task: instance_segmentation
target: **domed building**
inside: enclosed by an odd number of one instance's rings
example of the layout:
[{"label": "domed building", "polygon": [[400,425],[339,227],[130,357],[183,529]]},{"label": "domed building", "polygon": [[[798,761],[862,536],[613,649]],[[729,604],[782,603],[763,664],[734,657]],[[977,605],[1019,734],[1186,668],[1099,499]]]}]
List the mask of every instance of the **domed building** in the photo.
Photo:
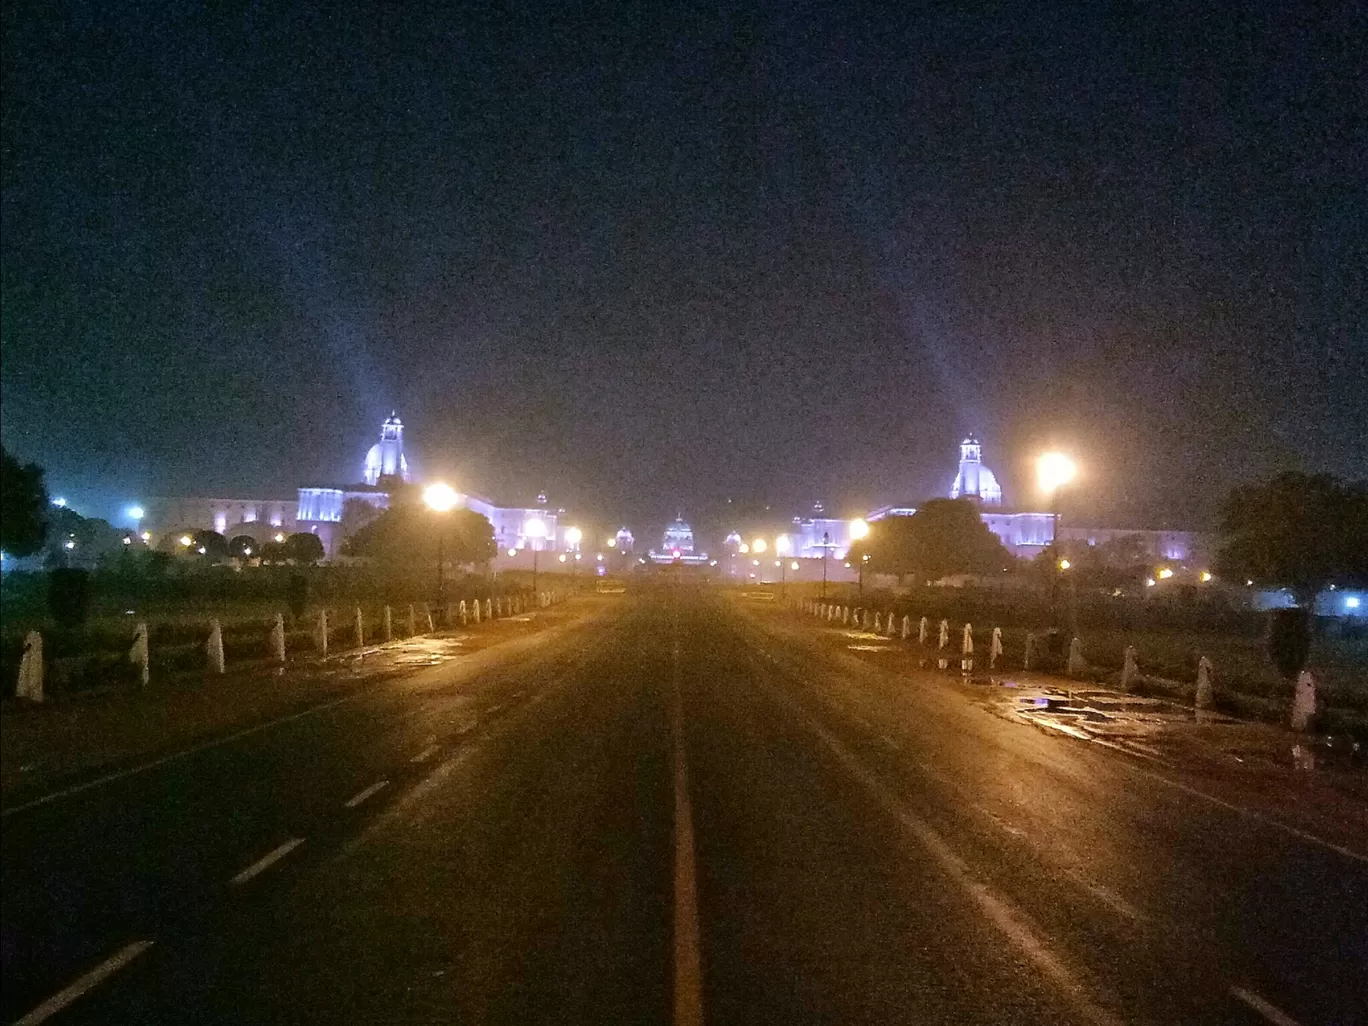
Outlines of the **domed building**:
[{"label": "domed building", "polygon": [[364,465],[364,480],[367,485],[375,486],[382,477],[398,477],[405,482],[409,482],[409,469],[403,450],[403,425],[393,410],[391,414],[382,424],[380,441],[368,451]]},{"label": "domed building", "polygon": [[696,552],[692,527],[679,515],[666,528],[662,536],[661,549],[651,549],[649,555],[653,562],[665,564],[674,563],[685,563],[689,564],[706,563],[708,559],[707,552]]},{"label": "domed building", "polygon": [[982,505],[1002,506],[1002,491],[993,472],[982,464],[982,444],[972,432],[961,442],[959,469],[949,493],[950,499],[962,498],[977,499]]}]

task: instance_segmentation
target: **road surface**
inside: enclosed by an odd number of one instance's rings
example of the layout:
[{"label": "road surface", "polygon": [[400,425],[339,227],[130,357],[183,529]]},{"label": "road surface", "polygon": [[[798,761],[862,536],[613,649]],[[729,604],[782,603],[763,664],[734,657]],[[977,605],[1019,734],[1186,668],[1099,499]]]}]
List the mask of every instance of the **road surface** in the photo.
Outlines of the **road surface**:
[{"label": "road surface", "polygon": [[1368,1024],[1368,838],[1355,847],[1284,826],[1124,754],[1004,720],[931,676],[890,679],[842,654],[830,631],[683,586],[584,602],[583,618],[471,671],[457,663],[432,667],[266,729],[4,817],[4,1021],[115,1023],[1299,1023]]}]

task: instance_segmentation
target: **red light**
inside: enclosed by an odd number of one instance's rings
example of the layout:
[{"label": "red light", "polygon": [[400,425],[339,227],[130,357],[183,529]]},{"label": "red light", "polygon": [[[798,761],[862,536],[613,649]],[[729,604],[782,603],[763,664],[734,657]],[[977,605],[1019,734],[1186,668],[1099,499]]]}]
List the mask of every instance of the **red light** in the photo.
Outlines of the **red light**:
[{"label": "red light", "polygon": [[675,558],[679,558],[681,554],[679,549],[674,549],[671,555]]}]

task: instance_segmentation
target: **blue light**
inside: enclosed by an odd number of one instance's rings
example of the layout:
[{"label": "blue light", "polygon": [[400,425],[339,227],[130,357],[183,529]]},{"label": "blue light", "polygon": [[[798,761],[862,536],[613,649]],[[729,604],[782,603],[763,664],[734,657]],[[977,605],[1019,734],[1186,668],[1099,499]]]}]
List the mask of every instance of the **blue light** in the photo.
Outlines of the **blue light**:
[{"label": "blue light", "polygon": [[1360,606],[1360,598],[1356,596],[1349,596],[1345,598],[1344,604],[1346,609],[1358,609]]},{"label": "blue light", "polygon": [[133,505],[127,511],[127,516],[134,521],[139,521],[145,517],[145,510],[140,505]]}]

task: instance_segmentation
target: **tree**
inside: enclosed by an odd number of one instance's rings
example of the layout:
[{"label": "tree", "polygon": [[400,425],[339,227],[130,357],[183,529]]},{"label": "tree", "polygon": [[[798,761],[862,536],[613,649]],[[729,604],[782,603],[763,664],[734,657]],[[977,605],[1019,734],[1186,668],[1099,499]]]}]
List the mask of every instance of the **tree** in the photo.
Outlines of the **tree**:
[{"label": "tree", "polygon": [[249,558],[253,555],[260,555],[260,546],[251,535],[238,535],[228,541],[228,551],[230,556],[241,559]]},{"label": "tree", "polygon": [[42,549],[47,533],[46,513],[49,503],[42,468],[35,464],[22,465],[6,451],[0,450],[0,549],[10,556],[21,557],[33,555]]},{"label": "tree", "polygon": [[286,558],[300,564],[314,564],[324,559],[326,553],[322,542],[315,534],[308,532],[299,532],[289,535],[284,543],[284,554]]},{"label": "tree", "polygon": [[459,509],[443,514],[435,513],[421,506],[403,505],[388,509],[349,540],[344,548],[347,555],[367,557],[392,566],[431,566],[435,561],[440,536],[445,561],[461,564],[487,563],[496,553],[492,527],[486,518],[467,509]]},{"label": "tree", "polygon": [[871,524],[868,537],[852,546],[847,558],[854,564],[868,554],[867,569],[876,572],[915,576],[918,581],[936,580],[952,574],[978,574],[999,573],[1011,563],[1012,557],[980,518],[977,506],[969,500],[932,499],[910,517],[891,516]]},{"label": "tree", "polygon": [[380,516],[383,510],[368,502],[363,499],[351,498],[344,502],[341,515],[341,530],[344,537],[349,538]]},{"label": "tree", "polygon": [[1223,542],[1214,564],[1219,575],[1233,581],[1249,581],[1262,588],[1287,588],[1301,608],[1311,609],[1316,596],[1333,583],[1353,585],[1368,582],[1368,484],[1345,484],[1330,475],[1310,475],[1286,472],[1264,483],[1233,488],[1222,507],[1220,525]]},{"label": "tree", "polygon": [[224,535],[212,530],[197,530],[191,534],[192,541],[190,547],[191,553],[197,553],[203,557],[205,561],[212,563],[221,562],[229,556],[228,542]]}]

